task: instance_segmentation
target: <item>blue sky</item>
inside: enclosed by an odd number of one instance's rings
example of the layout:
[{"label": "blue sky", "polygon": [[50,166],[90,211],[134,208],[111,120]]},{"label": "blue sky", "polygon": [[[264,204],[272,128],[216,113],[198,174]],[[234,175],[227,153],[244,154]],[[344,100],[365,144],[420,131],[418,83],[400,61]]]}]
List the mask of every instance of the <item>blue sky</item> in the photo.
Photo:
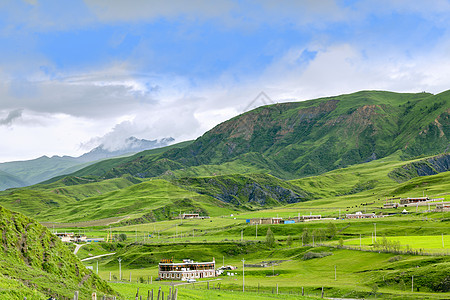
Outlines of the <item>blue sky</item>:
[{"label": "blue sky", "polygon": [[0,136],[11,142],[0,150],[0,161],[27,159],[44,155],[79,155],[102,142],[115,150],[127,136],[151,139],[173,136],[177,141],[195,138],[213,126],[238,114],[263,90],[276,102],[297,101],[370,89],[410,92],[428,91],[436,94],[450,88],[450,2],[445,0],[416,1],[396,0],[360,1],[316,0],[278,1],[218,1],[80,0],[65,1],[3,0],[0,6]]}]

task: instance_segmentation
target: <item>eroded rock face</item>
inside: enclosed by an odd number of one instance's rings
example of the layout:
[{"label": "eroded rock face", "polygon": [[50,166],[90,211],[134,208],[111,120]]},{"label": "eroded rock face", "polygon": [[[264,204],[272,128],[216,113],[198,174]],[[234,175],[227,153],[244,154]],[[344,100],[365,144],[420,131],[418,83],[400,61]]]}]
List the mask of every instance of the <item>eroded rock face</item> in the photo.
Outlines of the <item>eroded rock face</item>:
[{"label": "eroded rock face", "polygon": [[393,179],[400,183],[404,182],[416,177],[422,176],[426,176],[435,175],[443,172],[450,171],[450,153],[439,155],[433,157],[415,162],[405,165],[390,172],[388,176]]}]

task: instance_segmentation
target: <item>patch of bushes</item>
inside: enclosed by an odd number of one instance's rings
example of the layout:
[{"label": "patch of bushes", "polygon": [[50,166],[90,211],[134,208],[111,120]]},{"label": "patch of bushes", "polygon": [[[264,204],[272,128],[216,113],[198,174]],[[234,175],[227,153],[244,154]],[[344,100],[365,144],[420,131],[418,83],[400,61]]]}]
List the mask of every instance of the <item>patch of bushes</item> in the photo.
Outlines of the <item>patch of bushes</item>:
[{"label": "patch of bushes", "polygon": [[403,259],[403,257],[398,255],[398,256],[391,257],[388,261],[391,262],[395,262]]},{"label": "patch of bushes", "polygon": [[317,258],[321,258],[332,255],[332,253],[330,252],[308,252],[304,254],[302,259],[305,260],[313,259]]}]

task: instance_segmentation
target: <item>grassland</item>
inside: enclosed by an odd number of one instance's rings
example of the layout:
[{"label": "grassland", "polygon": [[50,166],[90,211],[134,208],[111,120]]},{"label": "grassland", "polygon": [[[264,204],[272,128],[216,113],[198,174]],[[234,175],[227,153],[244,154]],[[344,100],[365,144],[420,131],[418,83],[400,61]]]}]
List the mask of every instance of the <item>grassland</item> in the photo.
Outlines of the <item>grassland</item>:
[{"label": "grassland", "polygon": [[[171,282],[166,281],[156,282],[157,274],[157,263],[161,258],[172,257],[177,261],[187,257],[197,260],[210,260],[215,256],[217,265],[222,265],[222,256],[225,263],[237,266],[236,276],[220,276],[220,281],[210,282],[210,286],[220,284],[221,289],[236,292],[242,290],[242,258],[248,264],[256,264],[262,261],[275,263],[265,268],[245,267],[245,288],[247,292],[257,292],[270,294],[278,287],[279,293],[286,295],[299,293],[303,287],[306,294],[319,296],[323,285],[326,297],[373,297],[375,289],[379,297],[383,296],[389,298],[413,299],[419,297],[427,297],[431,299],[446,299],[450,293],[436,291],[434,284],[444,282],[450,266],[448,257],[434,257],[358,251],[323,247],[303,247],[297,244],[287,248],[280,244],[273,248],[266,247],[264,243],[242,242],[231,243],[179,243],[167,245],[124,245],[116,249],[117,254],[112,257],[99,259],[99,274],[102,279],[117,281],[119,274],[117,258],[122,258],[122,280],[125,284],[112,284],[119,289],[129,294],[136,291],[137,286],[144,290],[161,286],[167,290]],[[184,290],[188,293],[195,293],[200,298],[204,295],[207,285],[204,279],[195,284],[195,292],[191,291],[192,285],[180,286],[180,291]],[[326,257],[304,260],[305,253],[330,253]],[[416,286],[413,293],[410,292],[411,276],[415,276]],[[441,271],[430,274],[428,279],[422,275],[426,270],[430,272],[438,267]],[[95,266],[95,260],[86,263]],[[137,284],[130,288],[129,281]],[[154,285],[147,285],[147,280],[152,281]],[[420,270],[416,269],[418,265],[422,266]],[[256,295],[249,294],[259,300]],[[145,284],[137,285],[138,281]]]}]

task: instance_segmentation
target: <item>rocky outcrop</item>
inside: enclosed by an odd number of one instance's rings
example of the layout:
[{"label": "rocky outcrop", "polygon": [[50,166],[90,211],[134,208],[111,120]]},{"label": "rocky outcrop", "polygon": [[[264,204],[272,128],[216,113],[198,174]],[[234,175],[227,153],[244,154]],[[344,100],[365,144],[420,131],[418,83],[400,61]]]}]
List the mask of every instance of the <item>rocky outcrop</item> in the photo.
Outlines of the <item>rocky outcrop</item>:
[{"label": "rocky outcrop", "polygon": [[185,178],[172,181],[173,183],[184,188],[192,189],[201,194],[208,195],[223,202],[232,204],[238,207],[251,207],[256,206],[258,207],[277,206],[282,204],[295,203],[308,200],[313,197],[299,188],[272,176],[264,174],[240,175],[232,175],[208,177]]},{"label": "rocky outcrop", "polygon": [[445,154],[439,155],[429,158],[411,163],[395,169],[388,174],[389,177],[400,183],[404,182],[416,177],[422,176],[426,176],[435,175],[439,173],[445,172],[450,170],[450,152]]}]

